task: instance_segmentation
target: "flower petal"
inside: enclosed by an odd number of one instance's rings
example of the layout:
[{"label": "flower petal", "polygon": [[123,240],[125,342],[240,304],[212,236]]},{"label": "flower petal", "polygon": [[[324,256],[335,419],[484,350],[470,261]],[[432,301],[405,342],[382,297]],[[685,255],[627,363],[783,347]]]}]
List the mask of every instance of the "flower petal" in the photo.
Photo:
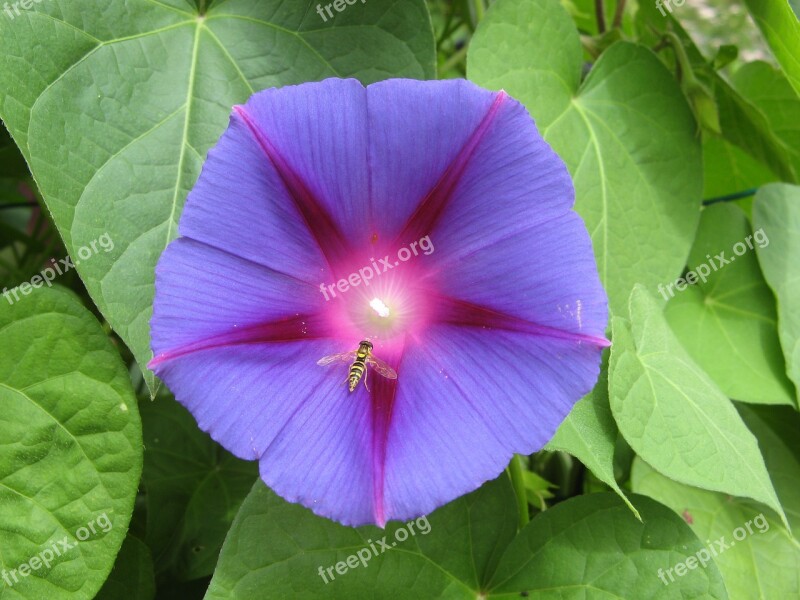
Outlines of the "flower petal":
[{"label": "flower petal", "polygon": [[[459,233],[437,237],[436,251],[424,260],[430,261],[433,272],[431,285],[443,295],[543,327],[595,339],[598,345],[608,345],[604,336],[608,318],[607,299],[599,279],[588,233],[580,217],[571,210],[544,223],[530,225],[513,233],[485,229],[477,223]],[[458,316],[445,314],[445,304],[439,303],[441,321],[459,323]],[[484,326],[498,326],[490,320],[485,320]]]},{"label": "flower petal", "polygon": [[[368,86],[370,130],[370,160],[372,195],[371,213],[384,234],[407,244],[429,234],[437,244],[440,233],[447,236],[465,226],[471,230],[477,222],[486,230],[498,232],[542,222],[568,210],[573,205],[574,195],[566,167],[538,133],[532,119],[522,105],[503,92],[489,92],[463,80],[432,82],[389,80]],[[535,203],[535,210],[519,215],[520,201]],[[446,224],[446,230],[440,231],[439,223]]]},{"label": "flower petal", "polygon": [[[386,81],[364,88],[357,81],[332,80],[262,92],[234,111],[230,127],[211,154],[180,222],[183,238],[171,244],[159,263],[153,321],[154,369],[205,430],[238,457],[260,460],[262,479],[284,498],[302,503],[319,514],[353,525],[417,517],[497,476],[514,452],[529,453],[542,448],[576,401],[593,387],[598,372],[608,311],[584,225],[571,209],[574,195],[565,165],[539,136],[525,108],[504,93],[488,92],[466,82]],[[376,342],[376,353],[399,373],[393,381],[371,373],[370,390],[346,391],[347,360],[322,368],[315,363],[324,356],[353,350],[365,335]],[[393,251],[429,235],[431,249],[402,270],[390,271]],[[321,287],[369,263],[382,278],[352,292],[352,279]],[[374,300],[384,301],[393,311],[375,315]]]},{"label": "flower petal", "polygon": [[508,332],[488,333],[482,329],[439,325],[428,333],[423,343],[408,346],[399,369],[400,374],[386,444],[384,497],[386,518],[404,520],[423,514],[452,499],[475,489],[501,472],[514,453],[529,454],[540,449],[550,439],[577,399],[591,391],[599,372],[601,347],[586,343],[542,338],[534,335]]},{"label": "flower petal", "polygon": [[181,234],[313,283],[327,280],[329,267],[346,253],[351,238],[366,237],[364,222],[369,188],[366,167],[366,91],[357,80],[330,79],[318,84],[266,90],[251,97],[245,106],[235,106],[229,127],[209,156],[197,184],[190,194],[180,224]]},{"label": "flower petal", "polygon": [[274,344],[256,344],[201,351],[162,364],[159,372],[179,401],[193,413],[200,428],[238,457],[249,460],[259,459],[262,479],[277,493],[289,501],[300,502],[318,514],[349,524],[358,525],[373,522],[373,483],[370,459],[371,430],[365,394],[348,394],[346,383],[348,365],[343,363],[321,368],[315,362],[323,356],[341,351],[338,345],[329,341],[315,340]]},{"label": "flower petal", "polygon": [[464,80],[430,82],[399,79],[391,79],[370,85],[367,89],[369,109],[369,160],[371,195],[370,209],[370,226],[384,237],[398,236],[410,217],[455,161],[491,108],[497,96]]},{"label": "flower petal", "polygon": [[190,410],[203,430],[240,458],[261,460],[261,477],[287,500],[301,502],[319,514],[357,525],[374,522],[370,411],[366,392],[348,394],[346,384],[349,364],[342,362],[323,368],[315,363],[319,358],[348,350],[335,336],[321,310],[325,304],[316,287],[188,238],[175,240],[162,255],[157,271],[157,294],[152,322],[154,357],[151,366],[180,402]]},{"label": "flower petal", "polygon": [[[158,364],[200,350],[248,343],[310,339],[331,335],[329,321],[320,317],[323,302],[318,289],[304,282],[188,238],[181,238],[172,242],[162,255],[157,268],[156,285],[157,291],[151,323],[154,358],[150,365],[161,376]],[[286,302],[287,296],[293,299],[290,307]]]}]

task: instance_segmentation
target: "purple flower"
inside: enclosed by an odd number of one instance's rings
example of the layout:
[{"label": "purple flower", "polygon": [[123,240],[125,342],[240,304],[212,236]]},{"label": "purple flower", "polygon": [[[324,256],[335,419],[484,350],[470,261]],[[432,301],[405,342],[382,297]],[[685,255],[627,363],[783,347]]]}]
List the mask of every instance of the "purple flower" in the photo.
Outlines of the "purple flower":
[{"label": "purple flower", "polygon": [[180,238],[170,244],[158,264],[152,332],[153,368],[214,439],[240,458],[259,460],[262,479],[281,496],[350,526],[417,517],[497,476],[514,453],[531,454],[547,442],[576,401],[590,390],[597,379],[607,317],[607,300],[599,281],[587,230],[572,208],[574,192],[566,167],[539,135],[524,107],[503,92],[491,93],[465,81],[390,80],[363,87],[357,80],[331,80],[260,92],[233,111],[229,127],[210,154],[180,220]]}]

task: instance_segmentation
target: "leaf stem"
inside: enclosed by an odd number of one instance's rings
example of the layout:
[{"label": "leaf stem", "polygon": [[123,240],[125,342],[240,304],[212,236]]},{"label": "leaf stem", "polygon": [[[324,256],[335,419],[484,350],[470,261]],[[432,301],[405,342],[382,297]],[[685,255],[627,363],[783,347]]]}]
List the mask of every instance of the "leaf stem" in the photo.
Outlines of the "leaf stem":
[{"label": "leaf stem", "polygon": [[712,198],[703,200],[702,205],[707,206],[718,203],[732,201],[748,197],[753,195],[757,192],[757,188],[753,188],[747,190],[717,197]]},{"label": "leaf stem", "polygon": [[515,454],[509,464],[509,472],[517,501],[518,512],[519,516],[519,528],[524,527],[529,521],[529,515],[527,497],[524,480],[524,470],[522,461],[523,459],[522,455]]},{"label": "leaf stem", "polygon": [[674,32],[664,32],[664,38],[674,51],[677,64],[678,79],[685,85],[693,85],[697,83],[697,79],[694,75],[691,63],[680,39]]},{"label": "leaf stem", "polygon": [[595,0],[595,8],[598,30],[599,34],[605,33],[606,29],[605,17],[604,10],[604,4],[603,0]]},{"label": "leaf stem", "polygon": [[476,26],[483,19],[485,11],[484,0],[474,0],[475,14],[475,18]]},{"label": "leaf stem", "polygon": [[38,202],[17,202],[19,203],[0,204],[0,210],[12,208],[27,207],[33,207],[38,206]]},{"label": "leaf stem", "polygon": [[446,19],[445,24],[436,44],[436,47],[439,48],[443,42],[447,39],[451,32],[451,27],[454,19],[455,13],[455,7],[451,5],[451,8]]},{"label": "leaf stem", "polygon": [[626,0],[618,0],[615,11],[612,27],[615,28],[620,28],[622,23],[623,16],[626,3]]},{"label": "leaf stem", "polygon": [[467,53],[468,44],[466,44],[457,51],[444,63],[442,65],[439,70],[440,73],[444,73],[457,65],[462,62],[465,57]]}]

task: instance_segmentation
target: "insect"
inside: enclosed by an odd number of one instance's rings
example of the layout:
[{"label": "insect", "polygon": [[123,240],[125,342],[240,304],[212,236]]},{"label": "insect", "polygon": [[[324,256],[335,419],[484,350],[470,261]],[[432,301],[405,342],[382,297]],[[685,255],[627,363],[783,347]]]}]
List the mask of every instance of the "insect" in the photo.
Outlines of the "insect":
[{"label": "insect", "polygon": [[397,372],[383,361],[372,355],[373,344],[367,340],[360,341],[358,350],[331,355],[322,358],[316,363],[321,366],[325,366],[337,362],[351,362],[348,378],[348,387],[350,392],[354,391],[363,375],[364,384],[368,391],[367,382],[367,365],[371,366],[377,373],[388,379],[397,379]]}]

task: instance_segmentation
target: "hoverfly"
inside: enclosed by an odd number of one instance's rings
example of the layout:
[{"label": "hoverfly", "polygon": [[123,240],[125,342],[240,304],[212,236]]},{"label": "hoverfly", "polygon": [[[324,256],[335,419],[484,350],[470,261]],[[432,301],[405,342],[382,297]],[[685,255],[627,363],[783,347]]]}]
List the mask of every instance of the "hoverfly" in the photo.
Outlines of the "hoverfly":
[{"label": "hoverfly", "polygon": [[388,379],[396,379],[397,375],[396,371],[383,361],[372,355],[373,344],[367,340],[360,341],[358,350],[331,355],[324,357],[317,361],[317,365],[324,366],[337,362],[351,362],[348,378],[348,385],[350,393],[354,391],[363,375],[364,384],[368,391],[367,382],[367,365],[371,366],[377,373]]}]

